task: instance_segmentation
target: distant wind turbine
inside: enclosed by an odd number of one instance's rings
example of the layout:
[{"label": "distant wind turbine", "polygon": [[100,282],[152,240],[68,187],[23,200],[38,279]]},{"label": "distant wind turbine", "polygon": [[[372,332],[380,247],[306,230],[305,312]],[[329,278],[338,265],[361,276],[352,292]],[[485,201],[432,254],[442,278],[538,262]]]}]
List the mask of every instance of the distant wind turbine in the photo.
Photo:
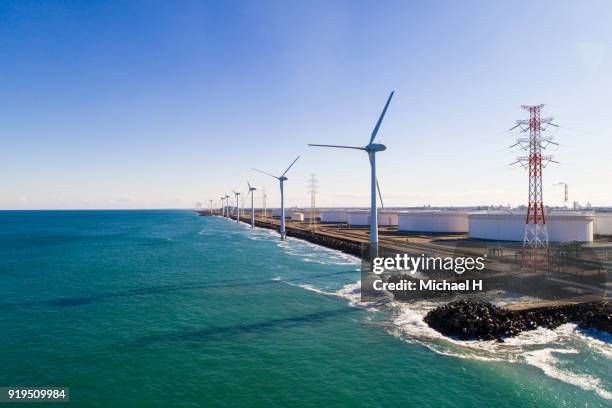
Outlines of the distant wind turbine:
[{"label": "distant wind turbine", "polygon": [[226,217],[230,218],[229,217],[230,215],[229,212],[229,200],[230,196],[228,195],[225,196],[226,202]]},{"label": "distant wind turbine", "polygon": [[266,203],[267,195],[265,187],[264,187],[262,191],[262,196],[263,212],[264,216],[263,214],[264,219],[267,218]]},{"label": "distant wind turbine", "polygon": [[254,202],[254,193],[257,189],[256,188],[251,186],[249,182],[247,180],[247,184],[249,189],[247,195],[250,194],[251,196],[251,227],[254,228],[255,226],[255,221]]},{"label": "distant wind turbine", "polygon": [[289,180],[285,176],[289,170],[301,156],[299,154],[294,161],[290,165],[280,177],[271,174],[257,169],[252,168],[252,170],[265,174],[274,178],[278,179],[280,183],[281,203],[280,231],[281,239],[284,240],[286,236],[285,225],[285,221],[284,198],[284,181]]},{"label": "distant wind turbine", "polygon": [[225,216],[224,200],[225,198],[223,195],[220,199],[221,203],[221,215],[224,216]]},{"label": "distant wind turbine", "polygon": [[240,192],[233,191],[234,195],[235,193],[236,201],[236,222],[239,223],[240,221],[240,215],[239,198]]},{"label": "distant wind turbine", "polygon": [[373,130],[368,144],[364,147],[356,146],[327,145],[317,144],[309,144],[309,146],[326,147],[363,150],[368,153],[371,169],[371,194],[370,237],[370,256],[377,256],[378,252],[378,225],[377,202],[377,190],[382,202],[382,198],[376,174],[376,153],[386,150],[386,146],[379,143],[374,143],[374,141],[392,98],[394,94],[392,90],[382,112]]}]

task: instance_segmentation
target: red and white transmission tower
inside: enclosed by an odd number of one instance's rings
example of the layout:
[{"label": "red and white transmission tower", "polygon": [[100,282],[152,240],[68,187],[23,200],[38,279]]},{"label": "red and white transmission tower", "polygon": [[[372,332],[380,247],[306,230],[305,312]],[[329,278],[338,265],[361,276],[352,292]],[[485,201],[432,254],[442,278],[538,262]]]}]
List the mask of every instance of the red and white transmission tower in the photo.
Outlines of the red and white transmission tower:
[{"label": "red and white transmission tower", "polygon": [[541,104],[533,106],[522,106],[522,108],[529,112],[529,119],[517,120],[516,125],[511,129],[520,128],[522,132],[529,132],[529,138],[518,138],[516,143],[510,147],[519,146],[524,150],[528,152],[528,156],[520,156],[513,164],[519,163],[529,171],[529,198],[526,217],[523,246],[534,248],[547,247],[549,243],[543,199],[542,189],[543,185],[542,178],[542,169],[551,162],[558,163],[550,156],[545,156],[541,154],[549,144],[559,145],[552,140],[552,136],[542,136],[542,132],[550,126],[558,126],[552,123],[553,117],[541,118],[541,108],[545,105]]}]

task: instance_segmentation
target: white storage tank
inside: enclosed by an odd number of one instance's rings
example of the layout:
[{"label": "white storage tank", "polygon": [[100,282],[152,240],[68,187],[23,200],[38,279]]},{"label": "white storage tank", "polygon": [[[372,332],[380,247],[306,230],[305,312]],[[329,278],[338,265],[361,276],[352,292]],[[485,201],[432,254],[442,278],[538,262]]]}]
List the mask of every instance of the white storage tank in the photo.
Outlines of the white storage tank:
[{"label": "white storage tank", "polygon": [[370,210],[351,210],[347,212],[347,222],[349,226],[368,226],[370,223]]},{"label": "white storage tank", "polygon": [[612,235],[612,212],[594,212],[594,235]]},{"label": "white storage tank", "polygon": [[381,226],[398,226],[399,224],[398,217],[398,213],[397,211],[387,210],[379,210],[378,215],[378,225]]},{"label": "white storage tank", "polygon": [[342,209],[339,210],[321,210],[320,214],[321,222],[326,223],[347,223],[347,211]]},{"label": "white storage tank", "polygon": [[293,212],[291,215],[291,220],[294,221],[304,221],[304,214],[299,212]]},{"label": "white storage tank", "polygon": [[417,211],[406,211],[398,212],[399,231],[414,232],[454,233],[467,233],[469,229],[468,213],[464,211],[438,210],[433,210]]},{"label": "white storage tank", "polygon": [[[524,237],[526,212],[500,212],[490,211],[488,212],[478,212],[469,214],[469,238],[510,241],[522,241]],[[593,213],[568,212],[551,212],[546,215],[547,230],[550,242],[593,242],[594,218]]]},{"label": "white storage tank", "polygon": [[[370,226],[370,210],[353,210],[351,211],[347,211],[347,223],[351,226]],[[378,226],[398,226],[398,212],[389,210],[378,210]]]},{"label": "white storage tank", "polygon": [[[293,213],[296,212],[296,208],[285,208],[285,218],[291,218]],[[281,210],[280,208],[276,208],[271,210],[272,217],[279,218],[280,218],[281,214]],[[270,213],[269,210],[268,213]]]},{"label": "white storage tank", "polygon": [[321,215],[317,212],[316,212],[313,214],[311,214],[311,211],[307,211],[303,213],[304,215],[304,220],[306,221],[310,221],[311,219],[311,215],[316,221],[320,216]]}]

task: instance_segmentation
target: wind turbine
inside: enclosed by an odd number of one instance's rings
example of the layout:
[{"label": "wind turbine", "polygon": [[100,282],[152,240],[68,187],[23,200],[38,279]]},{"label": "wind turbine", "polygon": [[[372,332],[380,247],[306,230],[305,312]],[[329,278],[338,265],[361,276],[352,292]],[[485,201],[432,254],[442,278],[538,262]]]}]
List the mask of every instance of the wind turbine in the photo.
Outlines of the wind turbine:
[{"label": "wind turbine", "polygon": [[237,192],[232,190],[235,195],[236,199],[236,222],[239,223],[240,221],[240,215],[239,198],[240,192]]},{"label": "wind turbine", "polygon": [[262,191],[263,211],[263,218],[265,219],[267,218],[266,203],[267,195],[265,187],[264,187]]},{"label": "wind turbine", "polygon": [[223,195],[220,199],[221,203],[221,216],[225,216],[224,200],[225,198]]},{"label": "wind turbine", "polygon": [[354,146],[329,145],[315,144],[309,144],[309,146],[325,147],[351,149],[362,150],[368,153],[371,169],[371,199],[370,232],[370,256],[375,257],[378,253],[378,225],[377,202],[377,190],[382,202],[382,198],[376,174],[376,153],[386,150],[386,146],[379,143],[373,143],[378,132],[388,107],[394,94],[392,90],[382,112],[373,130],[368,144],[364,147]]},{"label": "wind turbine", "polygon": [[247,195],[250,194],[251,196],[251,227],[254,228],[255,226],[255,221],[254,202],[254,193],[257,189],[256,188],[251,186],[249,182],[247,180],[247,184],[249,189]]},{"label": "wind turbine", "polygon": [[211,199],[209,200],[210,204],[210,213],[212,216],[213,212],[213,200]]},{"label": "wind turbine", "polygon": [[230,196],[229,195],[225,195],[226,203],[226,215],[229,219],[230,214],[229,213],[229,200]]},{"label": "wind turbine", "polygon": [[294,161],[290,165],[280,177],[271,174],[257,169],[252,168],[252,170],[265,174],[274,178],[278,179],[280,184],[281,202],[281,211],[280,226],[280,230],[281,240],[284,240],[286,236],[285,225],[284,197],[284,182],[289,179],[285,175],[294,164],[300,157],[299,154]]}]

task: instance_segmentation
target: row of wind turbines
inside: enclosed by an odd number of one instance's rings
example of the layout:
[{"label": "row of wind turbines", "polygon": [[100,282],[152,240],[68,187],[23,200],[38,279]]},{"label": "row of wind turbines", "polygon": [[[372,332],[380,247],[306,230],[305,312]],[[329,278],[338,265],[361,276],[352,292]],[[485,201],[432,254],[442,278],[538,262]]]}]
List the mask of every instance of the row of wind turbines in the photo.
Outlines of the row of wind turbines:
[{"label": "row of wind turbines", "polygon": [[[381,152],[386,150],[386,146],[381,143],[375,143],[375,139],[377,135],[390,103],[394,94],[393,90],[388,97],[381,114],[370,136],[368,144],[364,146],[354,146],[319,144],[308,144],[309,146],[318,147],[350,149],[365,151],[368,155],[371,170],[370,191],[371,195],[370,214],[370,254],[378,254],[378,227],[377,194],[382,204],[382,197],[376,174],[376,153]],[[280,231],[281,240],[286,239],[284,197],[284,182],[288,180],[286,175],[300,157],[299,154],[284,172],[279,176],[260,170],[253,168],[250,169],[274,178],[279,181],[281,198]],[[247,181],[248,189],[248,193],[251,197],[251,227],[255,228],[254,193],[257,189]],[[223,216],[229,216],[225,210],[229,205],[229,195],[221,196]],[[240,213],[239,198],[240,192],[233,191],[236,198],[236,221],[240,222]],[[225,199],[226,206],[222,205]]]}]

